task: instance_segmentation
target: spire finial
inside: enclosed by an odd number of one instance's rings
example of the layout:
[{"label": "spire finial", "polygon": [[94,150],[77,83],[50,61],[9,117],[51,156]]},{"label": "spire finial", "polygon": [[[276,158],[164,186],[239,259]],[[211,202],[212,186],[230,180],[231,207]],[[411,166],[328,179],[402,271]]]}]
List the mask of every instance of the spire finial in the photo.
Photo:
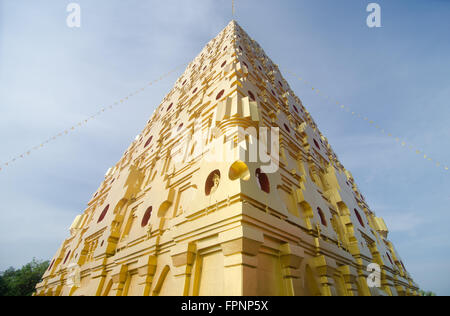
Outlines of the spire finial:
[{"label": "spire finial", "polygon": [[232,0],[232,14],[234,20],[235,12],[235,0]]}]

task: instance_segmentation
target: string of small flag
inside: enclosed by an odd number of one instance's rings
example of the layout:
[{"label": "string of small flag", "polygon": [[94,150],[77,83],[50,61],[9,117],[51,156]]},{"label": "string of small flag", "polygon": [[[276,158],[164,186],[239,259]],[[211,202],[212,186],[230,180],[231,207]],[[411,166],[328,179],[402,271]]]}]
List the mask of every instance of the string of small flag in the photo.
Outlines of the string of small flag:
[{"label": "string of small flag", "polygon": [[150,82],[141,88],[133,92],[111,104],[107,106],[100,108],[99,111],[74,125],[61,132],[58,133],[21,154],[16,156],[8,161],[0,164],[0,172],[5,170],[4,169],[10,166],[19,160],[30,156],[33,152],[43,148],[50,143],[84,126],[92,120],[96,118],[104,113],[113,109],[125,103],[131,98],[143,92],[148,88],[167,77],[176,71],[180,68],[185,66],[187,64],[183,64],[175,68],[169,72]]},{"label": "string of small flag", "polygon": [[293,72],[288,70],[287,73],[288,73],[295,77],[313,91],[319,96],[332,103],[337,105],[343,111],[349,113],[355,117],[361,119],[369,124],[375,128],[380,132],[385,135],[395,140],[399,144],[403,147],[409,149],[413,151],[418,155],[423,155],[423,158],[428,161],[435,164],[435,166],[445,171],[449,171],[448,165],[442,163],[432,158],[423,151],[417,148],[413,145],[408,143],[400,138],[387,131],[375,122],[367,117],[351,109],[349,106],[345,105],[323,93],[323,92],[312,85],[307,81]]}]

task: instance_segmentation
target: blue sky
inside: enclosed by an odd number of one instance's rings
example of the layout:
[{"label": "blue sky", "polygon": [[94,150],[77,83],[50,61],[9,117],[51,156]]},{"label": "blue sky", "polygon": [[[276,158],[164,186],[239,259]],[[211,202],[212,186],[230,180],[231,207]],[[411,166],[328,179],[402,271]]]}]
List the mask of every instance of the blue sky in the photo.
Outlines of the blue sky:
[{"label": "blue sky", "polygon": [[[336,104],[324,100],[285,70],[293,71],[331,97],[373,120],[392,134],[422,150],[435,160],[450,165],[449,117],[450,83],[450,1],[439,0],[377,1],[382,7],[382,28],[370,29],[366,24],[368,1],[298,0],[236,0],[236,19],[280,67],[291,86],[304,103],[344,164],[352,173],[373,211],[385,218],[390,230],[390,237],[401,254],[407,268],[421,287],[445,295],[450,295],[450,173],[401,146],[366,122],[340,110]],[[0,0],[0,162],[4,162],[95,113],[103,106],[111,104],[181,64],[190,62],[210,39],[216,36],[231,20],[231,0],[178,0],[152,1],[80,0],[82,25],[78,30],[66,27],[66,6],[72,1],[52,0]],[[68,229],[75,216],[83,211],[90,197],[100,184],[107,169],[117,162],[181,73],[181,69],[113,111],[106,112],[85,126],[0,171],[0,271],[10,266],[19,267],[34,258],[50,259],[68,233]]]}]

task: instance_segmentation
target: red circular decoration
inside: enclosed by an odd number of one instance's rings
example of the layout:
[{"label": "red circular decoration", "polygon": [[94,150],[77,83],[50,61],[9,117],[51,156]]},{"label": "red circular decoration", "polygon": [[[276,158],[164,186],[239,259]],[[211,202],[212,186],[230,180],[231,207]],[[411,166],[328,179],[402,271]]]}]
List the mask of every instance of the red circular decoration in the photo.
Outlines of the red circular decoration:
[{"label": "red circular decoration", "polygon": [[48,269],[49,272],[52,267],[55,261],[54,259],[53,259]]},{"label": "red circular decoration", "polygon": [[222,90],[217,94],[216,99],[217,100],[218,100],[224,95],[225,91],[226,90]]},{"label": "red circular decoration", "polygon": [[205,183],[205,195],[208,196],[211,194],[212,188],[213,188],[215,184],[214,180],[217,176],[218,177],[220,182],[221,174],[219,170],[214,170],[216,171],[211,172],[207,179]]},{"label": "red circular decoration", "polygon": [[144,215],[141,222],[141,226],[143,227],[147,226],[149,221],[151,217],[152,211],[152,206],[150,206],[146,211],[144,214]]},{"label": "red circular decoration", "polygon": [[284,124],[285,129],[290,133],[291,131],[287,124]]},{"label": "red circular decoration", "polygon": [[104,209],[101,214],[99,218],[97,223],[100,223],[105,217],[109,209],[109,203]]},{"label": "red circular decoration", "polygon": [[147,141],[144,146],[145,149],[152,141],[153,137],[153,136],[151,136]]},{"label": "red circular decoration", "polygon": [[248,93],[249,96],[252,101],[255,101],[256,99],[255,95],[249,90]]},{"label": "red circular decoration", "polygon": [[317,148],[320,149],[320,146],[316,140],[314,138],[314,143]]},{"label": "red circular decoration", "polygon": [[69,251],[66,256],[64,260],[63,264],[65,264],[69,257],[71,253],[71,251]]},{"label": "red circular decoration", "polygon": [[359,210],[354,209],[354,211],[359,222],[362,227],[365,227],[363,220],[359,212],[357,211]]},{"label": "red circular decoration", "polygon": [[268,176],[264,173],[262,172],[260,168],[258,168],[255,173],[256,178],[259,186],[262,191],[268,194],[270,194],[270,184]]},{"label": "red circular decoration", "polygon": [[320,208],[317,208],[321,221],[321,222],[323,226],[327,226],[327,222],[325,218],[325,216],[323,212]]}]

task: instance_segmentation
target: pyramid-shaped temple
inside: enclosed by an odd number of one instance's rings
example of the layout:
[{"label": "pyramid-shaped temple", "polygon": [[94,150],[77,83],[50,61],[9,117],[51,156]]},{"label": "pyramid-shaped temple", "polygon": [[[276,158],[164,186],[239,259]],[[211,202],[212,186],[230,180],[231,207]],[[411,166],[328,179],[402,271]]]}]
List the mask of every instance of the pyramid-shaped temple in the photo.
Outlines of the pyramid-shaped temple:
[{"label": "pyramid-shaped temple", "polygon": [[117,164],[109,169],[102,184],[90,201],[86,210],[75,219],[70,229],[70,236],[60,246],[36,291],[36,295],[109,296],[275,296],[336,295],[341,296],[418,295],[418,287],[413,281],[388,237],[388,231],[382,218],[376,217],[359,191],[350,172],[346,170],[300,100],[292,91],[278,68],[236,22],[232,21],[191,63],[155,112],[142,132],[131,145]]}]

